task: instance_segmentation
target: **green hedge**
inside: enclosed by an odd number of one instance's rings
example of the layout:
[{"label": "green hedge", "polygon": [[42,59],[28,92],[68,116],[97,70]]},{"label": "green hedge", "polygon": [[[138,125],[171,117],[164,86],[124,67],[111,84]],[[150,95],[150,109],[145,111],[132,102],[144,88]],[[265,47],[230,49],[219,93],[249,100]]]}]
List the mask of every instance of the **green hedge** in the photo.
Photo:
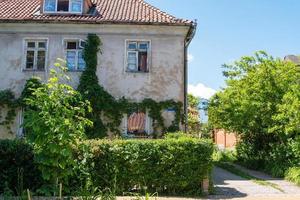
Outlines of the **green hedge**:
[{"label": "green hedge", "polygon": [[[117,194],[121,195],[134,189],[147,189],[147,192],[157,192],[161,194],[193,195],[201,193],[201,183],[204,178],[208,178],[212,168],[212,160],[213,146],[210,141],[190,138],[180,138],[178,139],[150,140],[88,140],[87,143],[91,150],[91,155],[87,162],[94,187],[101,189],[105,189],[109,188]],[[31,146],[20,140],[0,140],[0,195],[8,192],[12,195],[16,195],[28,188],[33,192],[37,191],[44,183],[34,161],[34,156]],[[77,173],[75,169],[71,182],[68,184],[64,184],[64,193],[70,195],[75,195],[81,183],[80,178],[84,177],[88,174]],[[77,151],[80,160],[82,154]]]},{"label": "green hedge", "polygon": [[213,147],[212,143],[206,140],[202,140],[190,138],[183,138],[179,139],[149,140],[116,140],[112,141],[104,140],[90,140],[88,144],[92,147],[94,156],[93,160],[94,166],[92,173],[94,184],[100,186],[102,189],[107,188],[114,188],[118,194],[125,192],[130,191],[134,188],[145,188],[150,192],[157,192],[160,194],[178,194],[182,195],[197,194],[201,193],[201,182],[204,178],[208,178],[209,173],[211,172]]},{"label": "green hedge", "polygon": [[0,140],[0,194],[5,193],[9,193],[12,195],[16,195],[24,189],[31,188],[29,189],[34,190],[41,186],[42,182],[41,175],[34,163],[33,159],[34,157],[31,147],[27,144],[20,140]]}]

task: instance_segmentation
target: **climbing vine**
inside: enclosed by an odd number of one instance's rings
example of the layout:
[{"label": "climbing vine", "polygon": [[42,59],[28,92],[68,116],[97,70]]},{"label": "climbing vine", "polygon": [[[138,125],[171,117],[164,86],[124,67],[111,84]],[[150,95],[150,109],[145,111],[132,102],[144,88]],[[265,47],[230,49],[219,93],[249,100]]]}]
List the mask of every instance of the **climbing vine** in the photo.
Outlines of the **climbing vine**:
[{"label": "climbing vine", "polygon": [[[32,93],[32,89],[42,86],[41,81],[37,78],[33,77],[33,78],[27,80],[23,91],[22,92],[21,96],[19,98],[15,98],[15,97],[12,91],[7,89],[5,90],[0,91],[0,126],[5,126],[9,133],[13,134],[11,127],[16,116],[16,110],[22,108],[26,109],[25,108],[24,99],[29,97]],[[5,117],[1,116],[5,114]],[[4,110],[8,111],[5,113]]]},{"label": "climbing vine", "polygon": [[[15,97],[13,93],[9,90],[3,90],[1,91],[0,92],[0,124],[1,126],[5,126],[10,133],[12,133],[11,126],[16,115],[16,110],[18,107],[18,101]],[[1,116],[5,114],[4,111],[5,108],[7,110],[6,115],[7,116]]]},{"label": "climbing vine", "polygon": [[[120,135],[120,130],[119,128],[124,114],[129,114],[135,111],[148,112],[149,116],[153,121],[154,133],[160,129],[163,132],[174,132],[179,130],[179,124],[183,121],[182,103],[171,100],[157,102],[150,98],[145,99],[141,102],[131,102],[124,98],[116,99],[100,85],[96,72],[98,64],[98,53],[101,52],[101,47],[102,43],[99,37],[94,34],[88,34],[87,41],[83,52],[83,56],[86,64],[86,68],[81,75],[79,84],[77,89],[81,94],[84,99],[90,101],[92,109],[92,112],[87,115],[87,118],[93,122],[93,127],[87,128],[86,135],[90,138],[102,138],[107,136],[108,131]],[[43,86],[39,79],[34,77],[26,81],[25,87],[19,99],[16,100],[12,92],[8,90],[0,91],[0,114],[3,113],[1,108],[7,107],[8,111],[6,117],[1,122],[1,115],[0,118],[0,125],[5,125],[10,130],[11,125],[16,115],[16,109],[21,107],[26,110],[24,102],[24,99],[30,97],[34,88]],[[170,126],[166,127],[164,123],[164,119],[162,115],[162,110],[170,109],[175,112],[175,118]]]},{"label": "climbing vine", "polygon": [[[141,102],[131,102],[124,98],[116,99],[103,88],[99,83],[96,71],[98,63],[97,56],[98,52],[101,52],[100,48],[102,44],[100,38],[94,34],[89,34],[87,40],[83,55],[86,63],[86,69],[81,76],[78,90],[84,98],[90,101],[92,106],[93,111],[88,117],[95,125],[87,131],[87,135],[91,138],[107,137],[107,132],[110,131],[114,133],[120,134],[119,127],[122,121],[123,114],[130,113],[137,110],[145,112],[148,111],[149,115],[153,120],[154,130],[161,128],[163,132],[170,131],[175,131],[179,130],[179,125],[182,119],[182,103],[171,100],[161,102],[157,102],[151,99],[145,99]],[[175,118],[170,127],[165,127],[162,112],[165,109],[171,109],[175,111]]]}]

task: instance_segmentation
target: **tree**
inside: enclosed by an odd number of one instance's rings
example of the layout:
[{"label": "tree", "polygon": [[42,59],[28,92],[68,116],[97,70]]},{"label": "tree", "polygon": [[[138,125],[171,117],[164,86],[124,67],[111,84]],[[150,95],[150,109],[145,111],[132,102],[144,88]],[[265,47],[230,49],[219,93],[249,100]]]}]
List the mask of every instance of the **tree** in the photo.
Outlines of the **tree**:
[{"label": "tree", "polygon": [[73,148],[75,146],[80,148],[81,143],[85,136],[84,132],[85,128],[92,125],[92,122],[85,118],[86,114],[86,111],[91,111],[91,109],[88,101],[83,101],[81,95],[70,86],[60,82],[67,82],[69,79],[64,73],[66,69],[56,62],[55,66],[61,71],[59,73],[52,69],[50,72],[50,77],[46,84],[43,84],[39,87],[31,88],[32,92],[31,95],[25,98],[26,110],[24,120],[24,127],[31,132],[27,133],[26,138],[33,146],[35,154],[35,159],[42,173],[44,179],[51,184],[55,183],[58,180],[66,184],[70,175],[71,175],[76,164],[76,158],[74,157]]},{"label": "tree", "polygon": [[191,94],[188,94],[188,132],[191,134],[199,135],[201,130],[200,121],[199,107],[200,99],[196,97]]},{"label": "tree", "polygon": [[[239,155],[247,159],[251,158],[261,165],[268,162],[268,158],[271,158],[270,153],[275,149],[274,146],[283,145],[287,143],[289,139],[293,138],[299,134],[299,99],[300,93],[299,86],[300,74],[299,67],[293,63],[274,58],[262,51],[256,53],[255,56],[242,57],[240,60],[231,65],[224,65],[226,70],[224,74],[226,78],[227,87],[218,93],[211,99],[209,109],[209,119],[215,128],[222,128],[239,134],[243,144],[245,144],[243,150],[244,155]],[[282,153],[282,160],[290,160]]]}]

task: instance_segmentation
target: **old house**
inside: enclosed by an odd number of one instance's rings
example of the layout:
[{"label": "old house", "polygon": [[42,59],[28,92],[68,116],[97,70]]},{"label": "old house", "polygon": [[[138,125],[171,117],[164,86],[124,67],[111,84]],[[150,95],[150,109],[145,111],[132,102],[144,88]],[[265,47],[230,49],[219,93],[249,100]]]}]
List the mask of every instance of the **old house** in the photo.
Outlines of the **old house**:
[{"label": "old house", "polygon": [[[82,56],[82,50],[88,33],[94,33],[101,37],[103,53],[98,55],[99,63],[97,69],[97,74],[101,85],[116,98],[124,97],[137,102],[150,97],[157,101],[170,100],[181,101],[184,105],[184,112],[186,112],[187,76],[187,48],[193,37],[196,27],[193,21],[179,19],[164,12],[150,5],[142,0],[0,0],[0,90],[10,89],[16,97],[20,96],[26,80],[33,76],[38,76],[45,80],[49,75],[49,71],[58,57],[66,60],[69,74],[72,79],[72,85],[76,88],[81,73],[85,68],[85,62]],[[131,116],[126,116],[122,123],[123,132],[138,131],[135,129],[143,129],[148,135],[153,131],[151,121],[147,113],[136,113]],[[0,126],[0,138],[12,138],[23,133],[20,127],[22,120],[22,113],[20,108],[11,127],[13,134],[8,133],[5,127]],[[170,123],[173,116],[172,110],[166,109],[163,114],[165,119],[165,123]],[[134,128],[136,119],[142,120],[138,128]],[[3,108],[1,113],[5,115]]]}]

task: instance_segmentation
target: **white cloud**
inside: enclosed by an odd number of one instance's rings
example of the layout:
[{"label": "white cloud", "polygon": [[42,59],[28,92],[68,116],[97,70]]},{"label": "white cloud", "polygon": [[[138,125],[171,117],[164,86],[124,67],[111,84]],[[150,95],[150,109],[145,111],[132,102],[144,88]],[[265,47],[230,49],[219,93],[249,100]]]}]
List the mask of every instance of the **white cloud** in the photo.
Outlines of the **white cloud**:
[{"label": "white cloud", "polygon": [[189,84],[188,87],[188,93],[192,94],[197,97],[208,99],[212,97],[217,91],[213,89],[208,87],[201,83],[199,83],[195,85]]},{"label": "white cloud", "polygon": [[194,56],[192,54],[188,54],[188,62],[192,62],[194,60]]}]

